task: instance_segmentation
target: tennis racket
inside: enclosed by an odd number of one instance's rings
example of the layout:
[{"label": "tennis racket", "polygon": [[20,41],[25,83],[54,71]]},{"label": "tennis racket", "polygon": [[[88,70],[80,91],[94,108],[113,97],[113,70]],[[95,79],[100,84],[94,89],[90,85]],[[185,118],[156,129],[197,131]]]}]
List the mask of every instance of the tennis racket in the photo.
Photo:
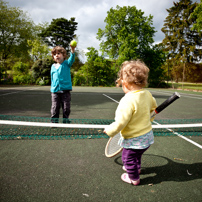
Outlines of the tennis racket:
[{"label": "tennis racket", "polygon": [[[107,143],[105,149],[105,156],[111,158],[109,157],[113,157],[121,152],[123,148],[118,145],[118,142],[120,138],[120,131],[119,133],[115,135],[116,136],[110,138]],[[179,93],[176,92],[166,100],[154,110],[151,114],[151,118],[158,114],[159,113],[180,97]]]}]

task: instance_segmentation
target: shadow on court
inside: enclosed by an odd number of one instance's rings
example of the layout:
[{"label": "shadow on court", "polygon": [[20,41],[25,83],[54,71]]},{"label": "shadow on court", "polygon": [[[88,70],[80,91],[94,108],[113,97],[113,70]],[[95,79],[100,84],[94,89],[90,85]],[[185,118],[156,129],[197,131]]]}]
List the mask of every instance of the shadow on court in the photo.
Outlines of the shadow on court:
[{"label": "shadow on court", "polygon": [[[154,155],[150,154],[147,154],[143,155],[143,163],[141,173],[141,177],[144,176],[148,176],[143,178],[141,181],[141,185],[147,185],[152,182],[153,185],[168,181],[177,182],[186,182],[195,180],[202,179],[202,162],[198,163],[187,164],[185,163],[180,163],[163,156]],[[113,161],[117,164],[122,166],[123,165],[121,159],[121,157],[118,157]],[[184,161],[181,159],[176,159],[179,161]],[[148,175],[153,175],[152,177]]]}]

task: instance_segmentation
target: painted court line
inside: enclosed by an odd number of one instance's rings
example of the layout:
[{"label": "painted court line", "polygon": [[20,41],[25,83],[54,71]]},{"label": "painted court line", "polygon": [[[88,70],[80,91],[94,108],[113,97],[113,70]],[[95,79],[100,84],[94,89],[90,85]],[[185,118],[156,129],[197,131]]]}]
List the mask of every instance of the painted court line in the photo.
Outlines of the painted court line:
[{"label": "painted court line", "polygon": [[15,94],[27,91],[32,90],[38,89],[40,87],[35,87],[37,88],[33,88],[20,91],[8,93],[2,94],[0,96],[10,95],[11,94]]},{"label": "painted court line", "polygon": [[[189,139],[174,131],[168,128],[165,129],[173,133],[179,137],[187,141],[200,148],[201,149],[202,149],[202,145],[199,144]],[[155,124],[160,125],[162,124],[157,123],[159,122],[153,121]]]},{"label": "painted court line", "polygon": [[[167,129],[167,130],[172,132],[178,136],[179,137],[185,140],[198,147],[201,149],[202,149],[202,145],[199,144],[187,138],[172,130],[168,128]],[[119,102],[110,97],[105,94],[103,94],[104,96],[108,98],[117,103],[119,103]],[[155,124],[160,125],[162,124],[157,123],[159,122],[153,121]]]},{"label": "painted court line", "polygon": [[105,94],[103,94],[104,96],[108,98],[117,103],[119,103],[119,102],[110,97]]},{"label": "painted court line", "polygon": [[[200,95],[192,94],[188,94],[180,93],[181,98],[182,97],[185,97],[197,99],[202,99],[202,96]],[[160,94],[171,95],[172,93],[173,92],[169,92],[155,91],[151,90],[149,91],[155,93]]]}]

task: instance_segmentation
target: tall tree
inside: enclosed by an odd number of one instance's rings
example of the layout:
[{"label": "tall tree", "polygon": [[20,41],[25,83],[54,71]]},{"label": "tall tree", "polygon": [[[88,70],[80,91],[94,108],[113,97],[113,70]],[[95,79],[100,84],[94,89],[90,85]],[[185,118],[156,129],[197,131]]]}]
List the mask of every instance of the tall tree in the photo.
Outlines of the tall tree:
[{"label": "tall tree", "polygon": [[152,21],[153,16],[149,15],[149,17],[144,17],[144,12],[138,9],[134,6],[123,7],[117,6],[116,9],[111,8],[107,13],[105,20],[106,25],[104,30],[100,29],[98,30],[97,37],[100,41],[101,39],[100,47],[103,53],[107,54],[110,58],[114,59],[118,59],[119,64],[126,60],[134,59],[138,58],[142,58],[144,54],[143,55],[144,50],[148,48],[154,42],[153,37],[155,32],[154,27],[152,27],[153,22]]},{"label": "tall tree", "polygon": [[197,6],[194,11],[191,15],[192,18],[196,18],[196,23],[194,23],[192,30],[194,30],[194,29],[198,31],[199,32],[201,32],[202,30],[202,0],[201,0],[199,4]]},{"label": "tall tree", "polygon": [[192,12],[193,12],[197,5],[190,0],[181,0],[178,2],[173,2],[174,6],[169,9],[167,9],[168,13],[169,13],[164,22],[165,22],[162,31],[165,35],[162,43],[163,43],[168,54],[167,60],[171,60],[175,63],[174,66],[181,66],[183,63],[183,72],[182,79],[184,82],[186,67],[188,63],[193,63],[200,62],[202,58],[202,48],[201,50],[202,42],[202,33],[198,33],[197,31],[191,29],[193,25],[196,21],[196,18],[191,18],[190,16]]},{"label": "tall tree", "polygon": [[117,6],[116,9],[111,8],[107,13],[105,20],[106,25],[104,30],[98,29],[97,38],[101,40],[100,47],[104,55],[105,54],[116,61],[118,66],[126,60],[137,59],[143,60],[150,69],[150,74],[149,81],[151,86],[157,86],[162,82],[163,78],[163,71],[161,67],[165,60],[164,52],[157,46],[153,46],[154,39],[153,39],[155,32],[153,25],[153,16],[145,17],[143,11],[139,10],[134,6],[123,7]]},{"label": "tall tree", "polygon": [[77,29],[77,22],[75,22],[75,18],[70,18],[72,19],[68,20],[64,18],[58,18],[52,20],[50,25],[46,28],[44,29],[40,35],[48,45],[53,47],[56,46],[60,46],[64,47],[69,53],[69,47],[70,41],[75,37],[75,33],[74,33]]},{"label": "tall tree", "polygon": [[12,56],[21,57],[28,57],[28,53],[29,47],[26,40],[33,39],[33,32],[34,24],[32,20],[28,17],[27,13],[24,12],[18,8],[9,6],[8,3],[1,0],[0,3],[0,52],[0,56],[1,64],[3,61],[4,67],[6,63],[5,61],[9,58],[14,57]]}]

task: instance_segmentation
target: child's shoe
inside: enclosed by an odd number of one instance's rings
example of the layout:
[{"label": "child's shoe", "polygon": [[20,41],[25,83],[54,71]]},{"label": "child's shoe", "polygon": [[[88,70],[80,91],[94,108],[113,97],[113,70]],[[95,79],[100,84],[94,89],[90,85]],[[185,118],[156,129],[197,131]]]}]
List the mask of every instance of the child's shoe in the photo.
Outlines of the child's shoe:
[{"label": "child's shoe", "polygon": [[123,173],[121,176],[121,178],[123,181],[136,186],[137,185],[140,183],[140,179],[136,180],[135,181],[130,179],[127,173]]},{"label": "child's shoe", "polygon": [[122,169],[127,172],[126,168],[125,167],[124,165],[122,168]]}]

